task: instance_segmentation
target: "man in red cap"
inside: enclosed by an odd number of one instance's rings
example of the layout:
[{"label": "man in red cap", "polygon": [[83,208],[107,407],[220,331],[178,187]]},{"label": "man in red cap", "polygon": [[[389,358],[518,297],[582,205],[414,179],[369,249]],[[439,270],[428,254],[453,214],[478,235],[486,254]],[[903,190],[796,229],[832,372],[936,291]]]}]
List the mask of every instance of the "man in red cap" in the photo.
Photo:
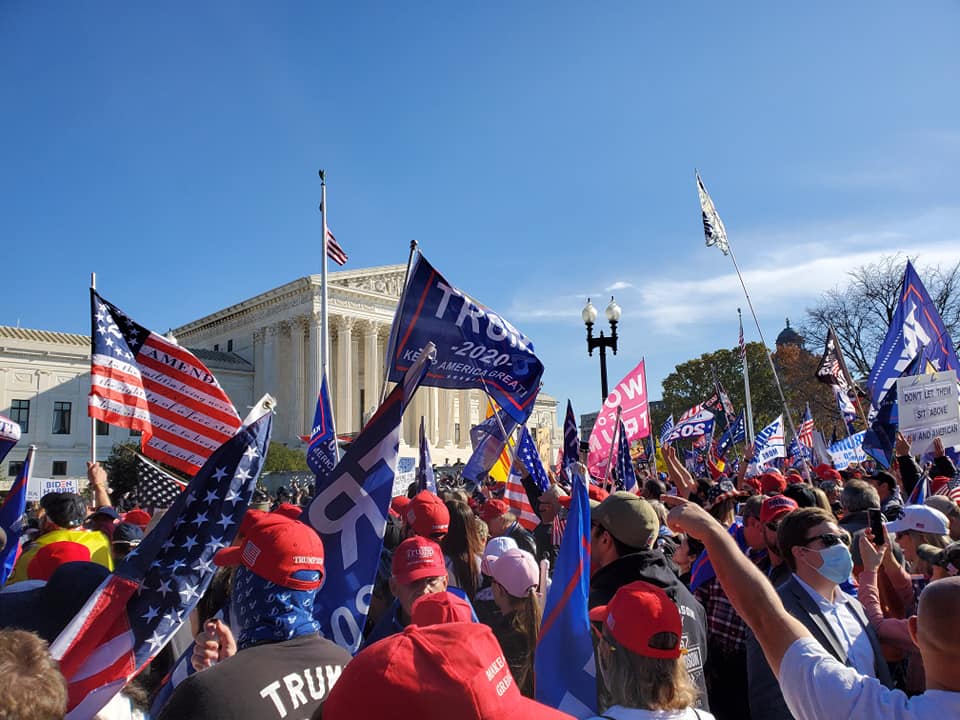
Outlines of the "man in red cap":
[{"label": "man in red cap", "polygon": [[777,540],[777,534],[782,517],[799,508],[794,500],[782,495],[775,495],[764,499],[760,512],[760,520],[768,553],[766,562],[757,565],[766,574],[773,586],[777,587],[790,578],[791,572],[781,555]]},{"label": "man in red cap", "polygon": [[406,536],[418,535],[439,542],[448,532],[450,520],[449,510],[441,499],[434,493],[427,491],[422,491],[412,498],[406,506],[403,516]]},{"label": "man in red cap", "polygon": [[480,624],[456,622],[426,627],[413,625],[361,651],[346,668],[324,707],[324,720],[348,720],[386,718],[393,720],[536,720],[571,719],[569,715],[522,696],[496,639],[488,627]]},{"label": "man in red cap", "polygon": [[241,544],[220,550],[213,558],[216,565],[236,567],[229,609],[229,627],[219,620],[207,622],[194,650],[194,658],[219,656],[217,663],[180,683],[159,715],[159,720],[230,718],[242,720],[271,720],[288,717],[309,717],[321,707],[350,657],[348,652],[319,635],[319,627],[313,617],[313,602],[324,573],[324,551],[321,539],[313,529],[298,520],[283,515],[250,510],[240,526]]},{"label": "man in red cap", "polygon": [[393,554],[389,587],[395,599],[365,640],[364,647],[403,630],[411,621],[413,605],[416,600],[425,595],[447,591],[447,571],[442,550],[436,542],[422,536],[416,535],[400,543]]},{"label": "man in red cap", "polygon": [[534,536],[520,525],[516,516],[505,501],[500,499],[490,499],[480,508],[480,518],[488,525],[490,537],[508,536],[514,539],[520,549],[525,550],[534,556],[539,556]]}]

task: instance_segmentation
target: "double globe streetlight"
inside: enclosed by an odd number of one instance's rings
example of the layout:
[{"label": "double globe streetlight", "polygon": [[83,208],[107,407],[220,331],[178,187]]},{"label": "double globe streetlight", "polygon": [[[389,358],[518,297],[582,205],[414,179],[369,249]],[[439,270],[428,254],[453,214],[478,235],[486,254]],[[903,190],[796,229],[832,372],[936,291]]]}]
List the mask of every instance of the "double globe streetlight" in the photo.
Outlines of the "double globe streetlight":
[{"label": "double globe streetlight", "polygon": [[605,310],[605,314],[610,326],[610,337],[605,336],[602,329],[597,337],[593,337],[593,326],[597,319],[598,314],[597,310],[589,298],[581,313],[582,318],[586,327],[588,355],[592,356],[594,348],[599,348],[600,352],[601,382],[602,398],[601,403],[609,396],[606,363],[606,348],[611,348],[613,354],[617,354],[617,346],[618,342],[617,327],[621,317],[621,309],[612,297]]}]

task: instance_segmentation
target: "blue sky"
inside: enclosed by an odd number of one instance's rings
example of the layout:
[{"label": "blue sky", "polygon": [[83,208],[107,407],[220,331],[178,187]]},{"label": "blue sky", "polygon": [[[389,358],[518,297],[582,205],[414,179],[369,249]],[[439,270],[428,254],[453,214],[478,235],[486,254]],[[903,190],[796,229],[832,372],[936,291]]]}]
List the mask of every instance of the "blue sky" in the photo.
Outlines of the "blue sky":
[{"label": "blue sky", "polygon": [[704,246],[693,169],[699,168],[727,227],[768,340],[857,264],[897,250],[918,254],[921,264],[960,260],[960,203],[956,198],[960,135],[956,38],[960,9],[955,2],[661,3],[634,2],[348,3],[217,2],[158,6],[115,2],[44,3],[7,0],[0,9],[0,91],[4,107],[0,149],[0,236],[7,267],[0,324],[88,333],[87,285],[93,269],[103,294],[150,328],[165,330],[319,269],[318,167],[327,169],[330,221],[354,268],[404,262],[411,237],[448,279],[504,314],[533,339],[546,368],[545,390],[585,413],[599,406],[598,360],[587,356],[579,313],[588,294],[601,311],[612,292],[623,309],[621,353],[610,361],[611,384],[646,356],[652,398],[676,363],[737,342],[736,307],[746,307],[729,259]]}]

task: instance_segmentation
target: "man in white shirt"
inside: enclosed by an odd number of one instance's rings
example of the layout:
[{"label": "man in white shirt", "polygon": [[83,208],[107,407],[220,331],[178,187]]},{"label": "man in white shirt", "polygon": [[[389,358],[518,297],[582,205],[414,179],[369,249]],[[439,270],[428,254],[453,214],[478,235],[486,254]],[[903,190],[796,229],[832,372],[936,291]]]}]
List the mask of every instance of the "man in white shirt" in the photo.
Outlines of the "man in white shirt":
[{"label": "man in white shirt", "polygon": [[789,711],[799,720],[877,720],[890,719],[903,720],[940,719],[960,717],[960,673],[955,672],[960,663],[960,577],[947,578],[928,585],[921,596],[917,616],[910,618],[910,632],[922,655],[926,676],[926,693],[909,698],[902,691],[886,689],[880,682],[838,662],[804,625],[786,611],[780,598],[756,567],[743,555],[730,535],[701,508],[680,498],[664,496],[664,503],[672,507],[667,523],[676,532],[686,532],[705,544],[717,576],[730,601],[753,632],[779,682]]},{"label": "man in white shirt", "polygon": [[[865,675],[878,678],[887,688],[893,685],[875,632],[870,625],[858,600],[843,592],[838,586],[849,579],[853,564],[848,545],[851,537],[838,526],[832,515],[819,508],[802,508],[789,513],[782,518],[778,530],[779,550],[793,575],[776,590],[787,612],[801,622],[826,651],[839,662],[855,669]],[[747,662],[750,709],[754,716],[772,720],[789,720],[793,718],[756,638],[748,633],[747,644]]]}]

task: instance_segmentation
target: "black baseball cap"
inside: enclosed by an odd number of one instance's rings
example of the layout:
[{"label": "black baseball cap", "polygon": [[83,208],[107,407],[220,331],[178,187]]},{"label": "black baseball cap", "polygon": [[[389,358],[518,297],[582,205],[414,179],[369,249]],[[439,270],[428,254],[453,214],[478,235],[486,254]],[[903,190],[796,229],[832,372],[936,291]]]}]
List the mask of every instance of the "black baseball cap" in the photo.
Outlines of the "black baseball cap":
[{"label": "black baseball cap", "polygon": [[86,505],[79,494],[68,492],[53,492],[45,494],[40,500],[40,505],[52,522],[63,528],[75,528],[82,524],[86,516]]}]

